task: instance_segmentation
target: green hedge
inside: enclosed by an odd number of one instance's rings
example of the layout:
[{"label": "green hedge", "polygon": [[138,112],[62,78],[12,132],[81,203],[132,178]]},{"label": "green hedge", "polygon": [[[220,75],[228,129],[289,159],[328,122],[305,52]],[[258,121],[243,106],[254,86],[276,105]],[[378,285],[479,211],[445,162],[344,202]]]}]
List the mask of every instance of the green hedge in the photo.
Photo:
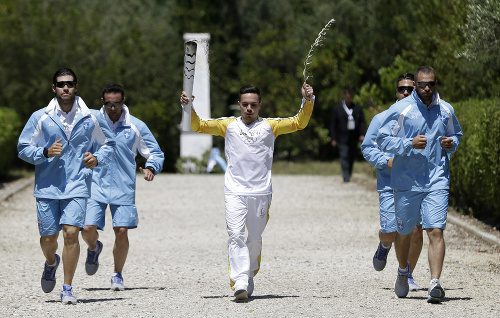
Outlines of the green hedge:
[{"label": "green hedge", "polygon": [[500,224],[500,98],[485,100],[471,100],[452,104],[464,134],[456,153],[452,155],[450,164],[451,174],[450,203],[458,210],[494,225]]},{"label": "green hedge", "polygon": [[8,174],[11,164],[17,156],[17,142],[19,135],[21,127],[21,123],[19,118],[17,114],[13,109],[2,107],[0,107],[0,146],[2,150],[2,154],[0,156],[0,177],[4,177]]}]

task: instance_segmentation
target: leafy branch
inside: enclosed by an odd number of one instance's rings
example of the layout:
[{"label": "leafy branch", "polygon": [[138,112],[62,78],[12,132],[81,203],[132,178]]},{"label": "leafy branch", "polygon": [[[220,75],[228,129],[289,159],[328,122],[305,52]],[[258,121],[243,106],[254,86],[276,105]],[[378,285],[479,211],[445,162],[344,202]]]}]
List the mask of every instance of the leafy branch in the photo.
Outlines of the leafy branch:
[{"label": "leafy branch", "polygon": [[308,78],[313,76],[310,68],[309,66],[312,62],[313,53],[316,47],[321,46],[328,30],[335,21],[334,19],[331,19],[319,33],[316,39],[312,45],[306,57],[306,59],[304,63],[304,68],[303,72],[304,82],[307,82]]}]

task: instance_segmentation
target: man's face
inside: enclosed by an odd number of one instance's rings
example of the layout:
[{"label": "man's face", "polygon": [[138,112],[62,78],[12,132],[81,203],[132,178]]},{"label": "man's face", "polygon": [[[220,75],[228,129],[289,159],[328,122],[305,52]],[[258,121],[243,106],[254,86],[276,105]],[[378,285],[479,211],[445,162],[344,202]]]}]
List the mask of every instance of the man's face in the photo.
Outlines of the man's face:
[{"label": "man's face", "polygon": [[252,123],[258,119],[258,114],[260,110],[261,106],[261,102],[259,100],[259,95],[254,93],[248,93],[241,95],[240,100],[238,103],[241,113],[242,119],[247,125]]},{"label": "man's face", "polygon": [[432,101],[433,95],[435,91],[437,86],[436,80],[434,74],[427,74],[419,73],[415,80],[415,85],[417,93],[422,101],[428,106]]},{"label": "man's face", "polygon": [[101,98],[102,102],[105,107],[106,112],[111,120],[114,122],[118,121],[120,117],[123,110],[123,106],[124,98],[123,98],[121,93],[111,92],[109,93],[105,93],[104,95],[104,99]]},{"label": "man's face", "polygon": [[397,89],[396,96],[398,101],[410,95],[414,88],[414,83],[412,80],[408,79],[401,79],[397,84]]},{"label": "man's face", "polygon": [[58,101],[61,106],[65,106],[66,105],[71,106],[73,105],[78,87],[78,83],[75,83],[72,75],[65,75],[56,77],[56,84],[52,84],[52,88]]},{"label": "man's face", "polygon": [[349,93],[345,93],[343,96],[344,102],[345,100],[346,105],[351,105],[353,100],[353,96]]}]

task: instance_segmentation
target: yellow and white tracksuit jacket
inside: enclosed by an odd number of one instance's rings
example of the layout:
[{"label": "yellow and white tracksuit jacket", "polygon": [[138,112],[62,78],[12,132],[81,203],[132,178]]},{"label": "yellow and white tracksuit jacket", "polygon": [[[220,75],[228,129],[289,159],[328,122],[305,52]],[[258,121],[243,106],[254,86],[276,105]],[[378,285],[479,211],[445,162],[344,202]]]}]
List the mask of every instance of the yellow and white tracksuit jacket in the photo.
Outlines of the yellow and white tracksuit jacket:
[{"label": "yellow and white tracksuit jacket", "polygon": [[272,166],[275,140],[277,136],[301,130],[307,126],[313,111],[314,97],[310,101],[303,98],[299,112],[294,117],[284,118],[260,118],[248,126],[242,121],[241,117],[231,117],[205,120],[200,119],[193,108],[191,112],[191,129],[196,132],[225,137],[225,151],[227,163],[227,169],[225,175],[225,194],[250,195],[264,195],[272,193],[271,170]]}]

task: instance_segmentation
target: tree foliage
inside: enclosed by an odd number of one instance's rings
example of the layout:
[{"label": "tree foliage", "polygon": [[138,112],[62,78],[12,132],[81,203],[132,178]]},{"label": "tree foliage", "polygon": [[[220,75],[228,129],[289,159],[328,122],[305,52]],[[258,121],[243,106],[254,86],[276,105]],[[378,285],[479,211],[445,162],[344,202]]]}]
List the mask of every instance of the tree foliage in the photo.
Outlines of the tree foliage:
[{"label": "tree foliage", "polygon": [[332,154],[328,136],[329,119],[332,106],[340,101],[342,89],[352,86],[358,94],[355,98],[371,113],[390,104],[395,100],[395,79],[400,73],[413,71],[421,65],[431,65],[437,70],[441,95],[449,102],[500,95],[498,51],[500,0],[458,0],[454,1],[424,0],[397,1],[393,0],[342,0],[331,2],[316,0],[243,0],[235,1],[213,0],[160,0],[152,1],[124,0],[119,2],[108,0],[91,0],[61,4],[55,0],[3,0],[0,7],[0,105],[14,109],[23,122],[35,110],[45,106],[52,97],[51,77],[58,68],[67,67],[74,69],[79,78],[79,93],[91,108],[100,108],[101,88],[110,81],[121,83],[126,89],[126,102],[134,115],[146,121],[166,154],[165,171],[175,171],[175,163],[179,153],[179,125],[181,118],[178,96],[182,88],[183,33],[210,33],[211,104],[213,117],[233,115],[230,105],[236,104],[240,85],[255,84],[261,88],[263,99],[262,116],[286,117],[295,115],[300,104],[300,88],[305,57],[318,33],[332,17],[337,21],[327,33],[322,46],[315,50],[310,67],[313,76],[307,81],[314,87],[317,99],[310,126],[300,133],[282,136],[276,144],[276,155],[281,158],[304,156],[316,159],[330,159]]}]

